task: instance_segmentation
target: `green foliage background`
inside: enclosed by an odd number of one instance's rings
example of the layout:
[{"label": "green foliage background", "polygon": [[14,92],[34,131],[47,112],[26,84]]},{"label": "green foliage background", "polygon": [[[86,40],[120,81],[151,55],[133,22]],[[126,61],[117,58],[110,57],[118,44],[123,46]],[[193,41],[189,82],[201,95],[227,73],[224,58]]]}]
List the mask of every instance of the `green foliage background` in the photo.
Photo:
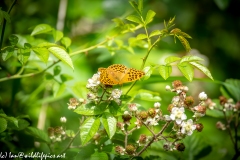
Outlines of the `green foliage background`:
[{"label": "green foliage background", "polygon": [[[129,52],[128,48],[115,51],[115,48],[98,48],[89,52],[79,54],[73,57],[74,71],[69,67],[61,63],[57,64],[61,69],[61,74],[67,74],[69,79],[65,84],[66,88],[62,91],[57,92],[58,87],[45,80],[45,76],[42,74],[36,76],[0,82],[0,106],[8,116],[14,116],[29,115],[29,117],[25,117],[32,126],[36,126],[38,122],[39,114],[42,104],[47,106],[47,115],[45,129],[50,126],[56,126],[60,125],[59,119],[62,115],[68,117],[67,127],[74,130],[79,127],[78,115],[68,110],[67,105],[68,99],[73,96],[80,97],[84,97],[86,92],[84,89],[88,79],[95,73],[99,67],[106,67],[112,64],[117,63],[123,64],[129,67],[140,68],[141,59],[146,51],[136,46],[134,49],[134,54]],[[236,0],[200,0],[196,1],[186,0],[177,1],[171,0],[144,0],[144,11],[150,9],[156,12],[154,20],[150,26],[153,29],[163,29],[163,20],[167,20],[171,17],[176,16],[176,26],[193,37],[189,42],[197,55],[202,54],[215,80],[223,81],[229,78],[240,79],[240,72],[236,71],[240,68],[240,40],[239,36],[240,20],[240,13],[235,6],[240,6],[240,2]],[[64,35],[70,37],[72,41],[71,51],[85,48],[103,41],[115,25],[111,19],[118,17],[124,18],[134,11],[127,0],[68,0],[66,15],[64,26]],[[178,158],[187,159],[210,159],[214,157],[216,159],[224,159],[232,156],[233,154],[231,143],[226,133],[218,131],[215,127],[216,119],[205,117],[202,121],[204,128],[203,132],[199,133],[195,133],[194,137],[186,139],[186,151],[182,153],[167,153],[161,149],[160,143],[154,145],[148,150],[154,155],[160,155],[168,159],[174,159]],[[29,35],[34,27],[39,24],[45,23],[55,27],[58,20],[59,1],[41,0],[39,1],[27,0],[22,1],[18,0],[11,13],[11,23],[7,23],[5,34],[5,40],[3,46],[9,45],[8,37],[12,34]],[[161,63],[166,56],[173,55],[181,56],[185,55],[184,47],[178,41],[175,45],[172,37],[165,39],[158,44],[156,49],[152,51],[147,63]],[[170,84],[174,78],[171,78],[166,81],[156,76],[152,82],[145,81],[134,89],[136,90],[142,87],[160,93],[162,100],[162,106],[165,111],[170,99],[169,94],[164,90],[165,84]],[[17,144],[9,143],[2,141],[0,143],[4,151],[9,149],[17,151],[30,151],[34,145],[34,141],[33,137],[18,131],[14,131],[14,135],[18,138]],[[204,91],[212,98],[218,98],[220,95],[219,85],[208,80],[201,82],[197,80],[188,84],[192,94],[196,96],[199,92]],[[14,74],[21,68],[16,60],[12,60],[5,62],[1,61],[0,78]],[[1,9],[6,11],[12,2],[8,0],[0,1]],[[51,41],[53,37],[46,35],[42,35],[37,38],[42,38]],[[48,152],[45,146],[41,146],[35,150]],[[126,40],[131,36],[131,34],[126,34],[119,38]],[[202,78],[203,74],[197,72],[197,77]],[[56,76],[56,80],[61,80],[60,76]],[[46,72],[53,73],[53,68]],[[46,64],[39,67],[45,67],[51,64]],[[185,81],[187,85],[187,79],[181,78],[184,82]],[[181,76],[178,72],[173,76]],[[154,103],[146,103],[146,107]]]}]

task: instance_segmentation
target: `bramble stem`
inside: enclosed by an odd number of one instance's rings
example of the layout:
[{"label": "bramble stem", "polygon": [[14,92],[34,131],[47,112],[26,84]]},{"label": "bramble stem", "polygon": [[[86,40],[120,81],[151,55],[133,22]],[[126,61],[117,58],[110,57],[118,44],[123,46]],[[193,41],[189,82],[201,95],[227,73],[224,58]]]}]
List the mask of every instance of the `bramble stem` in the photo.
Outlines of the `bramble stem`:
[{"label": "bramble stem", "polygon": [[[147,59],[150,53],[153,48],[161,39],[160,35],[157,40],[149,47],[147,53],[143,59],[143,60],[140,70],[143,70],[144,67]],[[134,81],[129,88],[126,93],[126,95],[127,95],[136,83],[138,81]]]},{"label": "bramble stem", "polygon": [[171,122],[167,122],[163,127],[160,132],[152,137],[151,141],[148,142],[144,147],[143,149],[142,147],[142,150],[138,152],[135,156],[138,156],[144,152],[156,139],[160,136],[170,123]]}]

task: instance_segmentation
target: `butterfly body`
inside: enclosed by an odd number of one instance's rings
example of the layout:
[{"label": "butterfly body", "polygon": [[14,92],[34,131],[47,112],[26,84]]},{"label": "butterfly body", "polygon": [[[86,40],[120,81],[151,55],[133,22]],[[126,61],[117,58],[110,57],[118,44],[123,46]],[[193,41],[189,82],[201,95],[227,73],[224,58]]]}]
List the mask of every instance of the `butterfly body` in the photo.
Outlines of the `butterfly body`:
[{"label": "butterfly body", "polygon": [[127,68],[126,66],[119,64],[114,64],[106,68],[99,68],[98,70],[100,73],[100,82],[106,85],[121,85],[121,84],[130,82],[135,81],[143,77],[146,74],[142,71],[131,68]]}]

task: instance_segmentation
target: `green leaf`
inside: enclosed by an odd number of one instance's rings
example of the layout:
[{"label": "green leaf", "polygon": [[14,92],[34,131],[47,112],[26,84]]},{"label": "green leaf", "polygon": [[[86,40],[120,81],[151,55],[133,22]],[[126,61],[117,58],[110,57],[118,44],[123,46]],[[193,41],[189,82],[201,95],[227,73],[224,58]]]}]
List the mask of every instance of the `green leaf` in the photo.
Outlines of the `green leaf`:
[{"label": "green leaf", "polygon": [[81,115],[97,115],[102,114],[105,110],[107,106],[107,104],[106,103],[102,103],[99,105],[97,105],[93,103],[89,103],[85,105],[83,105],[74,110],[74,112],[75,112]]},{"label": "green leaf", "polygon": [[12,46],[8,46],[10,47],[5,48],[2,53],[2,57],[3,61],[6,61],[7,60],[13,55],[14,51],[14,47]]},{"label": "green leaf", "polygon": [[50,25],[46,24],[40,24],[36,26],[33,30],[31,34],[31,36],[37,35],[40,34],[47,33],[51,31],[52,31],[52,27]]},{"label": "green leaf", "polygon": [[74,160],[89,160],[91,155],[94,154],[94,150],[96,147],[96,145],[94,144],[88,143],[90,144],[87,144],[78,151],[78,153],[74,158]]},{"label": "green leaf", "polygon": [[168,57],[163,61],[167,64],[169,64],[180,60],[181,58],[174,56],[170,56]]},{"label": "green leaf", "polygon": [[141,19],[137,16],[133,15],[128,15],[130,16],[126,17],[126,19],[132,22],[133,22],[143,25],[143,23]]},{"label": "green leaf", "polygon": [[228,79],[223,83],[224,89],[227,93],[228,93],[230,97],[234,99],[236,101],[240,101],[240,80],[236,79]]},{"label": "green leaf", "polygon": [[80,137],[82,144],[83,145],[84,145],[95,135],[99,128],[100,124],[100,119],[98,118],[93,117],[89,117],[89,119],[88,117],[80,127]]},{"label": "green leaf", "polygon": [[11,35],[9,38],[9,40],[12,46],[15,46],[18,42],[19,38],[15,35]]},{"label": "green leaf", "polygon": [[182,57],[180,63],[187,62],[198,61],[202,61],[205,60],[197,56],[195,56],[189,55],[191,56],[186,56]]},{"label": "green leaf", "polygon": [[46,80],[51,80],[55,77],[53,75],[47,72],[46,71],[45,76]]},{"label": "green leaf", "polygon": [[32,51],[36,54],[39,59],[45,63],[49,62],[48,61],[49,56],[49,52],[47,48],[33,48]]},{"label": "green leaf", "polygon": [[75,135],[74,131],[72,130],[66,130],[65,132],[67,136],[73,138]]},{"label": "green leaf", "polygon": [[50,143],[50,140],[46,132],[44,132],[44,131],[34,127],[27,127],[26,130],[26,132],[36,138],[36,140],[41,141],[39,142],[43,141],[42,142]]},{"label": "green leaf", "polygon": [[28,49],[18,49],[17,53],[18,55],[18,57],[17,55],[18,59],[22,65],[26,63],[30,55],[30,50]]},{"label": "green leaf", "polygon": [[52,31],[54,39],[55,43],[56,42],[63,38],[63,32],[62,32],[58,30],[53,29]]},{"label": "green leaf", "polygon": [[32,48],[31,44],[27,43],[24,43],[24,48],[27,49],[31,49]]},{"label": "green leaf", "polygon": [[0,114],[0,117],[3,117],[8,121],[14,124],[14,126],[18,127],[18,119],[14,117],[10,117],[4,114]]},{"label": "green leaf", "polygon": [[64,48],[68,48],[71,44],[71,39],[67,37],[63,37],[61,40],[61,43],[66,47]]},{"label": "green leaf", "polygon": [[73,70],[74,68],[74,67],[71,59],[69,55],[66,51],[59,47],[51,47],[47,49],[52,53],[58,58],[66,64],[69,65]]},{"label": "green leaf", "polygon": [[145,39],[147,38],[147,35],[145,34],[138,34],[137,37],[138,40]]},{"label": "green leaf", "polygon": [[159,68],[159,72],[160,74],[165,80],[171,75],[172,71],[172,66],[170,65],[160,65]]},{"label": "green leaf", "polygon": [[122,19],[118,18],[115,18],[111,20],[116,23],[117,26],[124,26],[125,24]]},{"label": "green leaf", "polygon": [[177,65],[180,71],[181,71],[184,76],[184,77],[190,81],[192,81],[193,80],[194,72],[192,65],[187,62],[182,62],[184,63],[180,63]]},{"label": "green leaf", "polygon": [[149,37],[157,36],[163,33],[159,30],[155,30],[151,32]]},{"label": "green leaf", "polygon": [[177,37],[184,47],[187,53],[188,52],[192,49],[191,48],[187,40],[182,36],[177,36]]},{"label": "green leaf", "polygon": [[7,128],[7,122],[5,118],[1,118],[0,116],[0,133],[4,132]]},{"label": "green leaf", "polygon": [[67,74],[61,74],[60,77],[62,82],[65,82],[73,79],[73,77]]},{"label": "green leaf", "polygon": [[160,98],[158,93],[156,92],[154,92],[146,90],[140,90],[138,94],[136,96],[137,99],[139,99],[147,101],[155,101],[153,102],[161,101],[161,98]]},{"label": "green leaf", "polygon": [[208,68],[203,65],[197,62],[189,62],[190,64],[194,66],[201,71],[211,79],[214,80],[211,74],[211,72],[207,69]]},{"label": "green leaf", "polygon": [[54,74],[54,76],[56,76],[60,74],[61,72],[61,68],[58,64],[57,66],[55,66],[53,70]]},{"label": "green leaf", "polygon": [[91,155],[90,160],[108,160],[108,155],[106,153],[102,152],[95,152],[95,153]]},{"label": "green leaf", "polygon": [[26,120],[21,118],[17,118],[17,121],[18,122],[17,125],[13,123],[17,123],[16,122],[10,121],[9,122],[8,127],[15,130],[22,130],[29,126],[31,124]]},{"label": "green leaf", "polygon": [[146,16],[145,23],[146,25],[151,22],[152,22],[153,18],[156,14],[154,11],[150,10],[146,13],[148,14]]},{"label": "green leaf", "polygon": [[138,0],[138,9],[141,14],[142,14],[143,8],[143,0]]},{"label": "green leaf", "polygon": [[110,139],[112,138],[116,131],[117,120],[112,114],[105,112],[107,113],[104,113],[101,119],[102,121],[102,123]]},{"label": "green leaf", "polygon": [[171,30],[170,33],[171,34],[175,35],[176,36],[181,36],[187,38],[193,38],[191,36],[184,32],[182,32],[179,28],[175,28]]},{"label": "green leaf", "polygon": [[145,74],[143,78],[140,80],[145,80],[149,79],[152,74],[154,68],[150,66],[146,66],[143,70],[143,71]]},{"label": "green leaf", "polygon": [[58,87],[56,91],[54,93],[55,98],[56,97],[62,95],[64,92],[66,88],[66,87],[65,83],[61,83]]},{"label": "green leaf", "polygon": [[[138,4],[134,1],[129,1],[129,2],[131,5],[140,16],[141,14],[141,10],[140,12]],[[140,7],[141,7],[141,6],[140,5]]]},{"label": "green leaf", "polygon": [[174,17],[169,19],[167,26],[167,28],[173,27],[174,26],[173,22],[175,21],[175,15]]}]

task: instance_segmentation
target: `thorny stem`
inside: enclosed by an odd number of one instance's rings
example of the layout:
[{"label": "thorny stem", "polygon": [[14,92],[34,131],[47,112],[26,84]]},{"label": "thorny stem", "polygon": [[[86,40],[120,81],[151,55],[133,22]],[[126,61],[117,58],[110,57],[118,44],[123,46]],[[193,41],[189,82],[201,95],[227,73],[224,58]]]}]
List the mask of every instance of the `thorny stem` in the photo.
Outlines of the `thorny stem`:
[{"label": "thorny stem", "polygon": [[[163,127],[160,132],[152,137],[152,140],[147,143],[144,147],[143,149],[142,147],[142,150],[138,152],[135,156],[138,156],[144,152],[160,135],[162,135],[163,132],[167,127],[170,123],[171,122],[167,122]],[[133,158],[132,156],[131,160]]]},{"label": "thorny stem", "polygon": [[62,154],[69,148],[70,148],[71,145],[75,138],[79,135],[80,131],[79,129],[76,134],[69,142],[65,149],[61,152],[59,153]]},{"label": "thorny stem", "polygon": [[224,116],[226,121],[227,121],[227,130],[230,136],[232,142],[235,147],[235,143],[238,143],[236,142],[235,142],[231,131],[230,124],[230,123],[227,117],[225,112],[223,111]]},{"label": "thorny stem", "polygon": [[[3,43],[4,35],[6,24],[6,20],[7,19],[3,18],[2,32],[1,34],[0,41],[0,53],[1,51],[2,45]],[[16,4],[17,0],[14,0],[7,13],[10,14],[11,11],[14,5]]]},{"label": "thorny stem", "polygon": [[103,92],[97,104],[101,104],[99,103],[101,102],[103,97],[106,92],[107,89],[105,88],[103,88]]}]

